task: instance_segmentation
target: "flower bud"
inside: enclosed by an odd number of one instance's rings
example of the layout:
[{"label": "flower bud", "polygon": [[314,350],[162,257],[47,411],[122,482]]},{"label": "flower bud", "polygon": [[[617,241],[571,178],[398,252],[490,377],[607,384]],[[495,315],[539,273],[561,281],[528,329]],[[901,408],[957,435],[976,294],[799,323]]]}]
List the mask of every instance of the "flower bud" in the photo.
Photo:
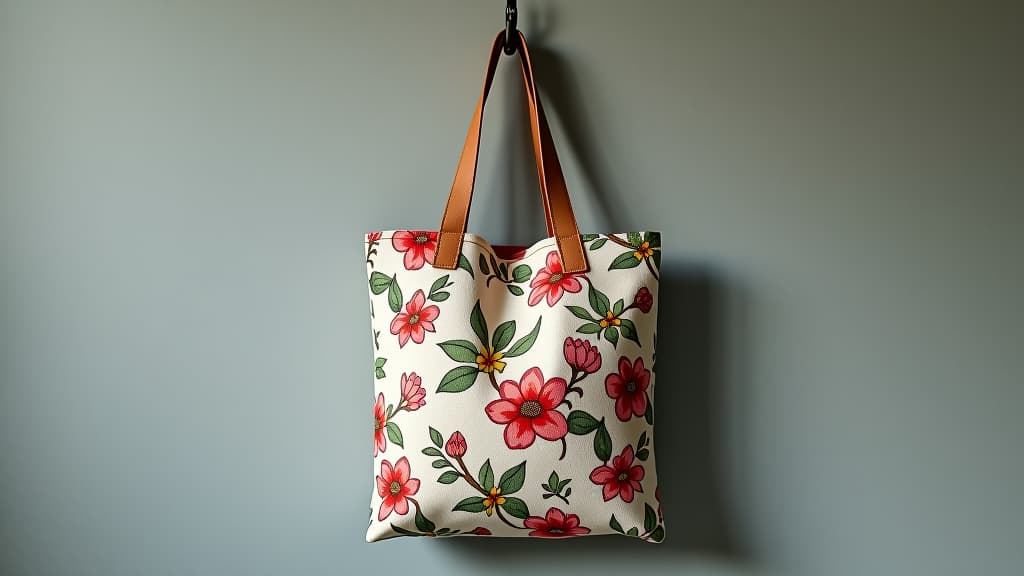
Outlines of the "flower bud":
[{"label": "flower bud", "polygon": [[644,313],[649,313],[653,305],[653,297],[648,288],[642,287],[637,293],[633,302],[633,306],[639,309]]},{"label": "flower bud", "polygon": [[466,454],[467,448],[467,443],[462,433],[456,430],[449,438],[445,446],[445,451],[451,458],[459,458]]}]

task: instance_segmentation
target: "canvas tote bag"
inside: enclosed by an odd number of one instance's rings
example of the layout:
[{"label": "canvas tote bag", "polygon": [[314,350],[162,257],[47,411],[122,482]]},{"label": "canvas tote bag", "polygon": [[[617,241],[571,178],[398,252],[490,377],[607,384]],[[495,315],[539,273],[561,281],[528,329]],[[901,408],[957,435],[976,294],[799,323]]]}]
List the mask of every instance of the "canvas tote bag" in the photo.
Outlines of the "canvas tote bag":
[{"label": "canvas tote bag", "polygon": [[465,232],[475,178],[483,109],[504,44],[504,30],[492,44],[482,92],[475,110],[439,231],[399,230],[370,233],[365,241],[374,343],[374,474],[368,542],[399,536],[441,536],[468,535],[553,538],[618,533],[659,543],[665,537],[654,458],[653,409],[660,235],[655,232],[580,235],[538,94],[525,38],[520,33],[518,48],[529,106],[529,116],[548,237],[526,247],[493,246],[483,237]]}]

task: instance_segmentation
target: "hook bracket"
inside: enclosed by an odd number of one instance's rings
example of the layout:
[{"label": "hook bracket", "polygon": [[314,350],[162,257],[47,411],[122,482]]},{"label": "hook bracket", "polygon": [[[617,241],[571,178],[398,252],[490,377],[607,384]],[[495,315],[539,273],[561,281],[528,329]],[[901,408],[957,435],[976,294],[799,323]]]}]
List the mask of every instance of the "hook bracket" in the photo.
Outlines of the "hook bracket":
[{"label": "hook bracket", "polygon": [[515,54],[518,44],[518,32],[517,27],[518,13],[516,0],[507,0],[505,14],[506,32],[505,36],[504,51],[505,55],[511,55]]}]

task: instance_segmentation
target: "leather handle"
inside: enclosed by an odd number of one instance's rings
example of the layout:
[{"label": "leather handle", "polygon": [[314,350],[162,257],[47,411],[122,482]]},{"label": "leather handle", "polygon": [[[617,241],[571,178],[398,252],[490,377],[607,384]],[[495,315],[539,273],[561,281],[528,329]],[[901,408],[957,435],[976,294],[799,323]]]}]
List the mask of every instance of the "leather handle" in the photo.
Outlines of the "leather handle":
[{"label": "leather handle", "polygon": [[[528,99],[531,131],[541,193],[549,236],[555,237],[564,272],[579,273],[589,269],[565,182],[538,94],[525,38],[520,31],[518,46],[524,82]],[[466,229],[475,180],[484,107],[505,41],[503,29],[496,37],[492,45],[482,91],[473,116],[441,224],[434,267],[455,270]]]}]

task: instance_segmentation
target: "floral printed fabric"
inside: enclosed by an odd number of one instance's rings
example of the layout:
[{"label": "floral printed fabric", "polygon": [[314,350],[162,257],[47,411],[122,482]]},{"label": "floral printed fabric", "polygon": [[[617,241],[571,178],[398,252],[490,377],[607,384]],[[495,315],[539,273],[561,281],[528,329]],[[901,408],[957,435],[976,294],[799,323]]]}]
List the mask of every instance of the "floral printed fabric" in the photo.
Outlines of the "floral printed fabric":
[{"label": "floral printed fabric", "polygon": [[564,273],[553,238],[516,252],[514,259],[501,258],[483,238],[467,233],[456,270],[433,269],[437,232],[406,230],[368,234],[365,245],[371,307],[374,364],[373,425],[374,485],[367,541],[376,541],[400,535],[430,537],[461,535],[555,538],[617,533],[659,543],[665,537],[653,448],[653,414],[657,301],[661,246],[659,233],[591,234],[583,237],[591,270],[582,274]]}]

